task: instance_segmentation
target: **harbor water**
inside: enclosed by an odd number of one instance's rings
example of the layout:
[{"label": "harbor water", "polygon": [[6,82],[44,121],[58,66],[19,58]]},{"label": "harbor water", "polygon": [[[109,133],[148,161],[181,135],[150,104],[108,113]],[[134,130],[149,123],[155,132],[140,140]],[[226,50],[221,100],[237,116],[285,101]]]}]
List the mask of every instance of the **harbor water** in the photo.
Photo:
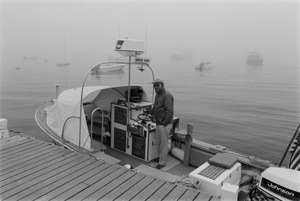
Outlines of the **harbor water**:
[{"label": "harbor water", "polygon": [[[299,69],[295,63],[281,63],[266,57],[263,66],[247,66],[243,59],[233,62],[219,61],[213,68],[200,71],[195,68],[195,60],[188,60],[174,61],[170,59],[156,59],[150,65],[156,78],[164,79],[166,89],[172,93],[175,99],[175,115],[180,118],[180,129],[185,129],[188,122],[194,124],[193,139],[201,140],[205,142],[224,146],[236,151],[261,158],[279,162],[300,121],[299,112]],[[55,84],[60,84],[60,91],[74,87],[81,87],[84,78],[92,66],[105,61],[90,60],[86,58],[72,58],[69,66],[57,67],[53,60],[38,57],[33,59],[5,60],[2,64],[1,74],[0,117],[8,120],[8,128],[45,141],[52,141],[36,124],[34,115],[39,106],[56,97]],[[127,85],[130,71],[130,84],[141,84],[145,89],[151,102],[152,98],[152,73],[148,67],[142,72],[138,70],[136,65],[131,67],[127,66],[120,72],[101,74],[88,74],[86,85]]]}]

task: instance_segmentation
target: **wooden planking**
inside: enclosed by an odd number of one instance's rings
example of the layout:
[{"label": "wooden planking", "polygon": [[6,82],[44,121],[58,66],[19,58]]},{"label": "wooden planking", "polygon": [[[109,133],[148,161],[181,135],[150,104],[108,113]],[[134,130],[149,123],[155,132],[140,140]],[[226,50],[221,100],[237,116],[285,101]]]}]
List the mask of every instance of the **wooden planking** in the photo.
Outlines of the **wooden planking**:
[{"label": "wooden planking", "polygon": [[9,146],[9,144],[11,144],[15,142],[24,140],[31,141],[33,141],[27,138],[22,137],[18,135],[13,135],[15,136],[11,136],[7,138],[4,138],[0,139],[0,145],[1,147],[5,146]]},{"label": "wooden planking", "polygon": [[[74,153],[67,153],[69,154],[63,156],[68,157],[70,157],[68,159],[61,157],[55,159],[47,162],[23,172],[1,182],[1,185],[0,190],[2,190],[3,186],[6,185],[10,184],[13,185],[19,185],[26,181],[30,181],[30,179],[33,179],[38,176],[48,172],[52,169],[54,169],[58,167],[59,165],[63,165],[67,163],[76,157],[76,154]],[[15,184],[13,183],[14,181],[15,183]]]},{"label": "wooden planking", "polygon": [[[33,185],[37,184],[44,180],[52,177],[54,179],[55,175],[62,171],[64,171],[68,168],[77,163],[83,161],[75,161],[75,160],[77,156],[75,155],[69,154],[68,158],[63,158],[57,163],[53,164],[48,167],[44,167],[44,168],[38,170],[37,172],[28,171],[23,174],[25,174],[23,178],[20,179],[22,180],[16,180],[3,187],[0,188],[3,198],[9,197],[17,193],[17,192],[20,193]],[[26,173],[30,172],[30,174]]]},{"label": "wooden planking", "polygon": [[136,183],[136,185],[135,185],[129,189],[124,193],[117,198],[116,201],[129,200],[131,200],[133,198],[141,191],[154,181],[156,179],[153,177],[148,176],[146,177],[145,177],[141,180]]},{"label": "wooden planking", "polygon": [[[54,198],[59,198],[70,197],[75,193],[70,193],[69,189],[73,189],[78,185],[80,185],[83,181],[92,177],[98,173],[99,171],[103,171],[105,169],[109,167],[109,165],[103,162],[101,163],[94,163],[90,166],[83,169],[82,168],[81,175],[79,172],[75,172],[75,174],[71,176],[73,177],[67,180],[63,179],[59,180],[44,188],[39,191],[40,197],[34,197],[36,198],[40,198],[36,200],[50,200]],[[79,176],[75,177],[76,173]],[[84,185],[85,188],[88,185]],[[69,193],[69,196],[67,196],[67,193]]]},{"label": "wooden planking", "polygon": [[182,196],[185,192],[188,189],[181,187],[183,186],[177,186],[170,192],[172,193],[169,193],[166,197],[165,196],[163,200],[176,200]]},{"label": "wooden planking", "polygon": [[[76,195],[77,196],[71,197],[71,200],[83,200],[95,193],[97,191],[104,187],[117,178],[121,176],[126,172],[128,172],[128,169],[124,168],[120,168],[112,172],[114,173],[112,174],[107,175],[100,180],[93,184],[88,186],[88,187]],[[85,182],[84,182],[85,184],[87,183]]]},{"label": "wooden planking", "polygon": [[127,180],[133,177],[136,173],[132,171],[127,171],[125,172],[116,178],[113,179],[108,183],[104,181],[102,182],[107,184],[101,186],[101,188],[96,191],[92,194],[85,198],[84,200],[97,200],[111,192],[111,191],[119,186]]},{"label": "wooden planking", "polygon": [[166,182],[161,180],[155,179],[153,182],[141,191],[132,199],[134,201],[145,200],[158,190],[165,182],[166,184]]},{"label": "wooden planking", "polygon": [[42,151],[47,150],[45,151],[50,152],[48,151],[50,147],[46,147],[43,145],[33,145],[31,151],[30,149],[24,150],[16,150],[19,152],[13,153],[8,153],[7,157],[4,159],[2,160],[1,158],[1,162],[3,165],[10,164],[10,165],[15,162],[18,163],[23,159],[23,160],[35,157],[35,154],[40,154]]},{"label": "wooden planking", "polygon": [[136,171],[127,169],[121,166],[97,160],[93,157],[72,152],[64,148],[20,135],[17,134],[7,138],[0,140],[0,158],[1,162],[0,173],[0,200],[37,200],[41,201],[52,200],[195,200],[210,200],[211,197],[194,190],[143,174]]},{"label": "wooden planking", "polygon": [[88,187],[88,185],[83,183],[85,182],[84,181],[91,178],[95,176],[101,172],[111,168],[111,165],[104,163],[99,167],[87,172],[74,180],[65,184],[59,188],[56,189],[45,195],[44,196],[43,200],[52,200],[50,199],[58,200],[62,200],[63,198],[67,199],[67,198],[71,197],[79,192],[84,189]]},{"label": "wooden planking", "polygon": [[145,178],[147,176],[145,175],[139,174],[135,174],[135,175],[119,186],[113,189],[107,194],[106,195],[101,197],[101,200],[114,200],[118,198],[122,195],[124,194],[135,185]]},{"label": "wooden planking", "polygon": [[25,191],[22,191],[17,194],[9,198],[15,200],[19,200],[22,198],[27,198],[24,200],[32,200],[30,199],[26,199],[31,196],[30,195],[35,193],[41,189],[60,179],[62,175],[65,180],[73,171],[81,170],[80,169],[85,167],[86,166],[92,162],[89,160],[83,160],[83,161],[79,163],[77,162],[72,162],[67,165],[66,165],[62,168],[67,168],[65,169],[58,169],[54,171],[53,172],[52,170],[53,174],[49,174],[49,177],[45,176],[47,177],[45,179],[43,175],[42,181],[37,179],[35,180],[39,182],[35,184],[37,185],[28,185]]},{"label": "wooden planking", "polygon": [[206,194],[201,192],[202,193],[199,193],[197,197],[196,197],[194,201],[200,201],[207,200],[211,200],[211,197],[213,197]]},{"label": "wooden planking", "polygon": [[156,192],[151,195],[148,199],[151,200],[163,200],[163,198],[165,198],[176,186],[168,182],[166,182],[165,184],[158,189],[157,190]]},{"label": "wooden planking", "polygon": [[195,190],[191,189],[188,189],[180,198],[178,201],[188,201],[193,200],[198,196],[199,192]]},{"label": "wooden planking", "polygon": [[96,168],[100,166],[105,162],[99,163],[98,164],[95,160],[94,163],[91,159],[72,167],[68,171],[64,172],[64,176],[63,178],[59,178],[53,182],[51,179],[46,180],[40,183],[39,182],[39,187],[38,191],[35,191],[34,187],[32,190],[33,191],[35,192],[29,194],[21,200],[33,200],[38,198],[66,183],[71,182],[75,179],[79,177],[83,174],[89,171],[96,170],[98,169]]},{"label": "wooden planking", "polygon": [[[70,200],[75,200],[74,196],[75,196],[79,199],[83,199],[90,194],[87,193],[86,192],[89,187],[109,174],[120,168],[117,166],[112,166],[110,165],[109,167],[93,176],[94,177],[88,178],[89,179],[83,181],[78,185],[75,186],[71,189],[70,189],[65,192],[54,198],[54,200],[62,200],[63,198],[66,200],[72,198],[70,197],[74,197]],[[80,195],[80,192],[84,192],[82,193]],[[89,182],[90,182],[92,183],[90,185]],[[85,192],[85,195],[82,194],[84,194]],[[94,181],[92,182],[90,181]]]},{"label": "wooden planking", "polygon": [[29,138],[21,138],[17,140],[14,140],[3,143],[0,144],[0,149],[1,151],[6,149],[7,151],[3,151],[2,153],[6,153],[5,152],[9,151],[9,149],[14,150],[14,147],[22,148],[20,147],[24,146],[34,143],[38,143],[38,142]]},{"label": "wooden planking", "polygon": [[50,149],[50,152],[45,152],[49,150],[48,148],[48,150],[41,152],[40,153],[40,154],[35,157],[30,159],[30,158],[24,162],[17,164],[16,164],[5,169],[1,170],[0,175],[0,181],[2,181],[6,179],[8,179],[23,172],[31,170],[33,168],[35,168],[47,162],[55,159],[59,157],[59,152],[61,155],[62,150],[58,149],[54,150]]}]

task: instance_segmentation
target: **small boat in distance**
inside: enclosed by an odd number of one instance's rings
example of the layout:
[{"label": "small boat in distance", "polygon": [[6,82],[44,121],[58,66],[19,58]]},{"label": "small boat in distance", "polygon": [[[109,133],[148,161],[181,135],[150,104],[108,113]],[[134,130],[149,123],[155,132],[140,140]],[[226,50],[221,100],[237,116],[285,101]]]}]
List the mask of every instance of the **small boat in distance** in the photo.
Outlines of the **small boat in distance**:
[{"label": "small boat in distance", "polygon": [[71,64],[68,62],[62,62],[60,63],[55,64],[59,67],[63,66],[67,66]]},{"label": "small boat in distance", "polygon": [[249,52],[246,59],[246,63],[250,65],[262,65],[263,63],[263,58],[262,54],[261,54],[257,52]]},{"label": "small boat in distance", "polygon": [[125,66],[127,64],[105,64],[107,65],[100,66],[100,67],[93,70],[92,72],[95,73],[103,73],[107,72],[118,71],[122,70]]},{"label": "small boat in distance", "polygon": [[195,66],[195,69],[203,70],[204,69],[209,69],[215,66],[215,65],[210,62],[208,62],[204,61],[204,62],[197,63]]}]

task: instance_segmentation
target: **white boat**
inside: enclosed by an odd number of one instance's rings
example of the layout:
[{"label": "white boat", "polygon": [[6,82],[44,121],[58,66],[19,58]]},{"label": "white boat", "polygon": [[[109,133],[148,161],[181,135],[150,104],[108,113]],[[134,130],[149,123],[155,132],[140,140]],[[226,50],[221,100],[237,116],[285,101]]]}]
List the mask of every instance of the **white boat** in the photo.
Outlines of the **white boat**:
[{"label": "white boat", "polygon": [[[153,105],[143,88],[138,85],[130,85],[130,78],[129,84],[122,86],[84,86],[63,91],[58,97],[38,108],[35,115],[36,122],[56,143],[79,153],[91,155],[98,159],[128,167],[145,174],[178,184],[201,192],[201,195],[207,195],[208,200],[244,200],[255,197],[270,196],[280,200],[299,199],[300,191],[300,180],[296,181],[290,178],[300,177],[300,171],[279,167],[277,163],[236,152],[220,145],[215,145],[192,139],[193,131],[193,125],[189,124],[184,128],[178,128],[180,117],[174,117],[172,129],[169,136],[169,147],[168,164],[160,170],[154,169],[157,164],[155,160],[157,156],[154,135],[156,124],[152,121],[147,112]],[[269,181],[268,185],[279,186],[289,194],[283,194],[275,188],[266,188],[265,180]],[[299,133],[299,126],[296,131],[292,142]],[[300,164],[294,169],[300,169]],[[256,182],[260,183],[255,187]]]},{"label": "white boat", "polygon": [[198,70],[206,69],[210,69],[215,66],[215,65],[210,62],[208,62],[204,61],[204,62],[197,63],[195,66],[195,69],[200,69]]},{"label": "white boat", "polygon": [[67,66],[71,64],[68,62],[62,62],[60,63],[55,64],[59,67],[63,66]]},{"label": "white boat", "polygon": [[263,58],[262,54],[261,54],[257,52],[249,52],[246,59],[246,63],[250,65],[262,65],[263,63]]},{"label": "white boat", "polygon": [[102,73],[114,71],[118,71],[123,70],[123,68],[127,65],[123,64],[107,64],[102,66],[101,66],[96,70],[100,73]]}]

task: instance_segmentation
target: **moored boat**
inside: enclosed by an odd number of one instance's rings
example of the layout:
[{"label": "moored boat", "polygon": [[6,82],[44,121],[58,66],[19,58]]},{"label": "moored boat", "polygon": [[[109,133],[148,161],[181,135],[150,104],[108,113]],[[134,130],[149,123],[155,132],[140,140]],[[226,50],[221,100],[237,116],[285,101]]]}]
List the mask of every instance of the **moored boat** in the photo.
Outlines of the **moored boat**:
[{"label": "moored boat", "polygon": [[[148,114],[153,104],[149,99],[144,89],[138,85],[130,85],[130,75],[129,84],[122,86],[84,86],[63,91],[57,98],[40,107],[37,111],[35,117],[38,124],[55,142],[67,148],[84,154],[88,154],[115,164],[125,165],[136,170],[155,177],[162,177],[152,170],[157,164],[155,160],[157,156],[154,135],[156,124]],[[265,178],[269,180],[273,179],[276,184],[283,185],[297,196],[299,192],[290,186],[300,185],[287,180],[286,184],[280,183],[284,179],[273,176],[282,170],[276,163],[239,153],[220,145],[214,145],[193,139],[193,124],[188,124],[185,129],[179,128],[180,117],[174,117],[172,129],[169,136],[169,149],[168,164],[160,170],[169,176],[163,179],[177,178],[172,181],[200,191],[212,197],[211,200],[246,200],[250,191],[250,186],[260,180],[261,171],[265,173]],[[124,52],[118,41],[117,47],[130,57],[136,53],[140,54],[139,44],[130,49],[130,45],[126,46],[132,53]],[[257,192],[265,191],[272,196],[285,197],[271,190],[266,190],[263,184]],[[292,175],[298,176],[298,171],[290,171]],[[134,65],[129,58],[128,66]],[[259,194],[252,191],[253,197]],[[148,66],[146,62],[138,65]],[[299,135],[299,127],[295,134]],[[94,66],[90,71],[101,64]],[[123,41],[124,45],[128,41]],[[135,47],[139,51],[134,51]]]},{"label": "moored boat", "polygon": [[246,63],[250,65],[262,65],[263,63],[263,58],[262,54],[261,54],[257,52],[249,52],[246,59]]},{"label": "moored boat", "polygon": [[65,66],[69,66],[71,64],[68,62],[60,62],[62,63],[57,63],[57,66],[60,67]]},{"label": "moored boat", "polygon": [[215,66],[213,63],[206,61],[198,63],[195,65],[195,69],[203,70],[204,69],[210,69]]},{"label": "moored boat", "polygon": [[123,69],[125,66],[125,64],[108,64],[101,66],[98,68],[94,70],[98,73],[103,73],[107,72],[118,71],[123,70]]}]

